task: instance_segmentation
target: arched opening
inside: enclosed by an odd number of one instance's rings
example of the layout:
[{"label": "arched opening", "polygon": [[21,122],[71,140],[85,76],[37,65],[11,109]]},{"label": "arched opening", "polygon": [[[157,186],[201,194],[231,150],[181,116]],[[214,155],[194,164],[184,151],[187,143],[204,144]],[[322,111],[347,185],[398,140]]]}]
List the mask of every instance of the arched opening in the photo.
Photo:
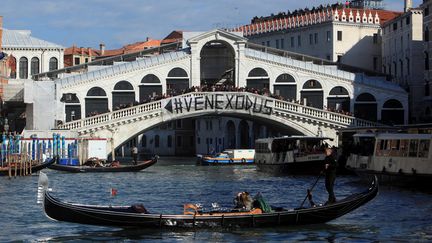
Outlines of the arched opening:
[{"label": "arched opening", "polygon": [[66,122],[77,120],[81,119],[81,106],[79,98],[75,95],[77,94],[66,93],[68,94],[63,94],[65,104],[65,108]]},{"label": "arched opening", "polygon": [[268,74],[264,69],[260,68],[255,68],[251,70],[248,75],[246,87],[250,89],[256,89],[258,90],[267,89],[268,91],[269,87],[269,83],[270,83]]},{"label": "arched opening", "polygon": [[354,106],[354,116],[358,118],[373,121],[377,121],[377,103],[375,98],[372,94],[368,93],[363,93],[358,96],[357,97]]},{"label": "arched opening", "polygon": [[[49,71],[53,71],[58,69],[58,59],[54,57],[51,57],[49,60]],[[49,74],[49,77],[52,78],[57,78],[57,74]]]},{"label": "arched opening", "polygon": [[171,95],[174,95],[181,94],[183,90],[185,90],[189,88],[189,80],[187,72],[184,69],[180,68],[173,68],[168,74],[166,81],[167,89],[167,93]]},{"label": "arched opening", "polygon": [[316,108],[323,109],[323,93],[322,86],[319,81],[315,80],[310,80],[306,81],[301,92],[301,101],[304,105],[311,106]]},{"label": "arched opening", "polygon": [[251,148],[249,132],[249,125],[247,121],[245,120],[241,120],[239,126],[239,132],[240,144],[240,148],[243,149]]},{"label": "arched opening", "polygon": [[200,69],[201,85],[227,84],[234,84],[235,76],[234,78],[235,70],[235,53],[232,47],[228,43],[221,41],[215,41],[207,42],[201,50],[200,57]]},{"label": "arched opening", "polygon": [[16,79],[17,75],[16,70],[17,72],[17,67],[16,58],[14,56],[10,55],[7,62],[8,62],[8,65],[10,69],[10,78],[12,79]]},{"label": "arched opening", "polygon": [[35,57],[34,56],[31,60],[31,75],[38,74],[39,72],[40,65],[39,58]]},{"label": "arched opening", "polygon": [[229,120],[226,124],[226,136],[227,140],[226,147],[227,148],[233,149],[236,148],[236,130],[234,122],[231,120]]},{"label": "arched opening", "polygon": [[296,82],[293,76],[289,74],[285,73],[280,75],[279,75],[276,80],[274,86],[274,93],[282,97],[286,100],[290,100],[295,101],[297,98],[297,87]]},{"label": "arched opening", "polygon": [[108,106],[108,98],[105,91],[102,88],[98,87],[92,87],[87,93],[87,95],[85,99],[85,116],[87,117],[99,114],[108,112],[109,111]]},{"label": "arched opening", "polygon": [[332,89],[329,94],[327,100],[327,108],[332,111],[350,111],[350,99],[348,91],[343,87],[339,86],[337,86]]},{"label": "arched opening", "polygon": [[154,97],[162,94],[162,86],[160,80],[156,75],[152,74],[148,74],[142,78],[140,86],[139,87],[139,101],[143,103],[143,102],[147,102],[150,101]]},{"label": "arched opening", "polygon": [[390,99],[384,103],[381,113],[381,119],[382,123],[389,124],[389,125],[404,124],[404,110],[402,105],[399,101],[394,99]]},{"label": "arched opening", "polygon": [[113,110],[117,110],[123,108],[132,106],[135,102],[135,93],[133,89],[133,86],[127,81],[122,80],[124,81],[121,81],[117,82],[112,93],[112,108]]},{"label": "arched opening", "polygon": [[22,79],[27,79],[28,77],[28,59],[25,57],[21,57],[19,63],[19,78]]}]

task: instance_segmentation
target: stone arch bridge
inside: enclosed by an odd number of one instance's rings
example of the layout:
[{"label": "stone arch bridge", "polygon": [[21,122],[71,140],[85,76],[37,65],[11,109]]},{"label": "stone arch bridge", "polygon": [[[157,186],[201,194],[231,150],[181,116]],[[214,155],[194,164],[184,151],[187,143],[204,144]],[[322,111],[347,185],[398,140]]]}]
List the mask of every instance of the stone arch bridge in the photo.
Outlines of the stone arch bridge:
[{"label": "stone arch bridge", "polygon": [[251,120],[261,120],[276,125],[288,127],[308,136],[323,136],[333,138],[333,144],[337,146],[337,129],[353,126],[358,127],[374,126],[376,123],[341,114],[268,97],[247,92],[193,92],[127,108],[62,124],[58,128],[76,131],[80,136],[90,136],[110,138],[112,148],[116,148],[135,136],[163,123],[179,119],[211,115],[242,117]]}]

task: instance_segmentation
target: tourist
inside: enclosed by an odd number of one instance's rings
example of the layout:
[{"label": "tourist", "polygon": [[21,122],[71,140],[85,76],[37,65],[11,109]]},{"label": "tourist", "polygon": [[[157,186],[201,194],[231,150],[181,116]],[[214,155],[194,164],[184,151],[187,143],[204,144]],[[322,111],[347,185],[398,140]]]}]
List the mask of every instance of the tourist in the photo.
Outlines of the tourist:
[{"label": "tourist", "polygon": [[325,159],[325,186],[328,193],[328,200],[325,204],[331,204],[335,202],[336,202],[336,200],[334,192],[334,186],[336,175],[337,165],[338,167],[337,162],[334,156],[333,149],[331,148],[326,148],[325,151],[326,156]]}]

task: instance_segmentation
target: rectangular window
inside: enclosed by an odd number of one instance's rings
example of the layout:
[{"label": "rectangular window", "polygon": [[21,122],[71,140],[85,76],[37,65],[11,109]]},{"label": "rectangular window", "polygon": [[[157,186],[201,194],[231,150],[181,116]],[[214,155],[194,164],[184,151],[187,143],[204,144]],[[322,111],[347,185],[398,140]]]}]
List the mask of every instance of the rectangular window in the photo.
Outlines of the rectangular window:
[{"label": "rectangular window", "polygon": [[177,147],[181,147],[182,145],[182,137],[181,136],[177,136]]},{"label": "rectangular window", "polygon": [[342,31],[337,31],[337,39],[338,41],[342,41],[343,37],[342,35]]},{"label": "rectangular window", "polygon": [[393,30],[396,31],[397,29],[397,22],[393,23]]},{"label": "rectangular window", "polygon": [[309,44],[312,45],[313,43],[313,34],[309,34]]},{"label": "rectangular window", "polygon": [[286,48],[284,46],[284,39],[281,39],[281,44],[280,42],[281,46],[281,50],[282,49]]},{"label": "rectangular window", "polygon": [[293,49],[294,45],[294,37],[291,37],[291,46]]},{"label": "rectangular window", "polygon": [[267,46],[270,47],[270,41],[267,41]]},{"label": "rectangular window", "polygon": [[377,71],[378,64],[377,61],[378,63],[378,58],[377,57],[373,57],[373,70],[376,71]]},{"label": "rectangular window", "polygon": [[378,34],[374,33],[373,36],[373,42],[374,44],[378,44]]},{"label": "rectangular window", "polygon": [[79,57],[75,57],[74,60],[74,65],[79,65],[80,63],[80,58]]},{"label": "rectangular window", "polygon": [[315,33],[314,36],[314,40],[315,44],[318,44],[318,33]]},{"label": "rectangular window", "polygon": [[85,58],[85,63],[88,63],[89,62],[89,58]]},{"label": "rectangular window", "polygon": [[301,47],[301,38],[300,34],[297,38],[298,46],[299,47]]},{"label": "rectangular window", "polygon": [[327,31],[327,42],[331,42],[331,31]]},{"label": "rectangular window", "polygon": [[178,119],[180,120],[177,120],[176,124],[176,128],[179,129],[180,128],[181,130],[182,126],[182,120]]},{"label": "rectangular window", "polygon": [[420,140],[419,153],[419,157],[426,158],[428,157],[429,151],[429,140]]},{"label": "rectangular window", "polygon": [[418,149],[418,140],[410,140],[409,149],[409,157],[417,157]]},{"label": "rectangular window", "polygon": [[407,16],[406,19],[406,25],[410,25],[411,20],[410,22],[410,16]]},{"label": "rectangular window", "polygon": [[276,41],[275,39],[276,48],[279,49],[279,39],[277,39]]},{"label": "rectangular window", "polygon": [[337,58],[337,62],[340,63],[342,59],[342,55],[338,55]]}]

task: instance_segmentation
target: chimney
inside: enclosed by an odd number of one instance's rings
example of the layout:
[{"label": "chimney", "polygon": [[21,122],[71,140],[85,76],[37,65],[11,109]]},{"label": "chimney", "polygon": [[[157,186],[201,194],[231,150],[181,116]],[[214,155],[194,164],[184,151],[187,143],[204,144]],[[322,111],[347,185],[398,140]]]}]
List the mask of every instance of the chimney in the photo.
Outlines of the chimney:
[{"label": "chimney", "polygon": [[104,55],[105,49],[105,45],[106,44],[102,43],[98,46],[100,46],[100,55]]},{"label": "chimney", "polygon": [[408,12],[412,7],[413,5],[412,0],[404,0],[404,12]]}]

